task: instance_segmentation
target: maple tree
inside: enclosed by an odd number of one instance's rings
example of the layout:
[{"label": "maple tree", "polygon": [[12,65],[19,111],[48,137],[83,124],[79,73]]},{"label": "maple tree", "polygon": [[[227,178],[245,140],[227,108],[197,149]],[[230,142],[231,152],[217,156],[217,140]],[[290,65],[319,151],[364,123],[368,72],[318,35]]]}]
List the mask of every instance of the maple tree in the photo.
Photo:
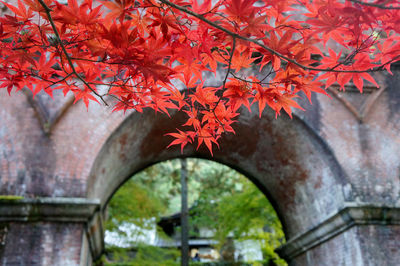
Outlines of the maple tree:
[{"label": "maple tree", "polygon": [[[197,140],[198,146],[205,144],[211,153],[223,132],[235,133],[232,124],[238,119],[240,106],[258,105],[260,116],[267,106],[279,114],[282,109],[291,117],[293,108],[301,108],[294,99],[302,91],[311,102],[311,92],[326,93],[325,88],[336,82],[343,88],[350,81],[361,91],[365,80],[377,85],[370,72],[385,70],[390,72],[390,65],[400,58],[400,37],[397,25],[400,21],[400,4],[398,0],[262,0],[117,0],[113,1],[69,0],[67,5],[53,0],[20,0],[12,2],[2,2],[11,12],[0,18],[0,85],[10,93],[13,89],[17,91],[25,87],[31,90],[34,95],[43,90],[51,96],[54,90],[74,93],[76,101],[82,100],[88,106],[90,101],[114,104],[114,110],[125,110],[133,109],[141,113],[145,107],[168,114],[169,110],[176,109],[186,112],[187,120],[177,132],[167,134],[175,138],[170,145],[180,145],[181,149]],[[223,78],[217,87],[208,86],[204,76],[206,71],[214,73],[223,72]]]}]

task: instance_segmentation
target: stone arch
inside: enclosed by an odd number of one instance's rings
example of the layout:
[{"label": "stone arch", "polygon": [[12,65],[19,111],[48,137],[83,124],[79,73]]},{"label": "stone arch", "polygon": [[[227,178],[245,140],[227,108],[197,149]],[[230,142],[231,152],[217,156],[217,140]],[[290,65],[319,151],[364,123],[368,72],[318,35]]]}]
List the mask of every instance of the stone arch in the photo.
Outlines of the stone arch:
[{"label": "stone arch", "polygon": [[236,135],[224,136],[221,140],[220,149],[215,148],[213,158],[203,146],[197,150],[193,147],[186,147],[181,155],[179,147],[165,148],[172,139],[162,135],[173,131],[182,124],[183,118],[182,113],[174,112],[169,117],[148,111],[143,114],[133,113],[112,133],[99,152],[93,164],[88,181],[87,198],[99,198],[103,207],[113,193],[133,174],[150,165],[161,161],[181,157],[196,157],[213,160],[229,166],[244,174],[266,194],[278,213],[288,238],[295,236],[318,224],[335,211],[343,204],[341,185],[344,178],[344,174],[324,142],[298,117],[291,120],[285,116],[276,119],[271,111],[260,119],[254,109],[252,113],[244,111],[239,121],[235,126]]},{"label": "stone arch", "polygon": [[[399,180],[399,102],[398,77],[385,76],[379,81],[385,91],[379,91],[365,88],[364,94],[355,93],[350,88],[345,92],[333,92],[334,99],[314,94],[311,105],[304,101],[299,104],[308,111],[299,113],[291,121],[285,116],[275,119],[272,110],[259,119],[256,107],[250,114],[245,110],[235,127],[237,135],[224,136],[221,140],[221,150],[216,149],[212,159],[235,168],[249,177],[260,187],[274,204],[286,231],[287,242],[280,253],[294,265],[366,265],[371,263],[395,265],[399,258],[400,215]],[[50,253],[54,264],[65,265],[65,257],[73,257],[77,264],[89,264],[102,253],[102,208],[115,189],[127,178],[142,168],[162,160],[183,156],[211,158],[207,150],[187,147],[181,155],[179,148],[164,149],[172,139],[162,136],[182,125],[182,114],[172,113],[171,118],[148,111],[143,114],[124,115],[98,105],[91,106],[88,113],[82,102],[67,109],[63,97],[52,102],[40,97],[30,101],[20,92],[9,97],[5,91],[0,93],[1,112],[0,145],[0,237],[7,240],[5,246],[0,246],[1,261],[16,261],[30,265],[31,257],[23,255],[33,242],[37,243],[33,256],[39,261],[47,261]],[[365,113],[364,104],[373,108]]]},{"label": "stone arch", "polygon": [[[306,112],[300,112],[291,120],[285,116],[275,119],[273,112],[267,112],[260,120],[256,107],[250,114],[245,110],[235,128],[238,134],[225,136],[221,140],[221,150],[214,148],[214,158],[203,148],[186,147],[181,155],[179,147],[165,149],[172,139],[163,135],[182,125],[182,114],[173,111],[170,119],[166,116],[148,111],[143,114],[124,115],[96,105],[91,106],[89,113],[81,102],[63,112],[63,97],[52,104],[45,99],[36,98],[32,105],[23,94],[0,97],[2,127],[0,131],[0,172],[1,194],[12,195],[10,199],[0,199],[0,220],[4,226],[0,228],[0,235],[7,235],[5,248],[0,245],[1,261],[19,261],[30,264],[30,257],[23,255],[31,243],[35,242],[35,259],[46,261],[51,252],[55,264],[63,264],[66,256],[73,257],[76,263],[89,264],[100,255],[103,248],[101,210],[110,196],[125,179],[146,166],[167,159],[183,156],[189,156],[212,159],[237,169],[257,184],[274,204],[285,228],[287,241],[280,254],[294,265],[365,265],[371,262],[395,264],[400,256],[398,246],[400,211],[398,170],[399,94],[396,85],[397,77],[389,80],[385,75],[380,83],[385,84],[385,90],[375,98],[373,89],[361,95],[347,91],[338,93],[355,108],[373,98],[373,106],[365,120],[360,120],[336,97],[329,99],[323,95],[313,96],[313,105],[301,103]],[[45,110],[50,115],[41,117],[53,123],[48,132],[33,114]],[[44,108],[37,110],[37,104]]]}]

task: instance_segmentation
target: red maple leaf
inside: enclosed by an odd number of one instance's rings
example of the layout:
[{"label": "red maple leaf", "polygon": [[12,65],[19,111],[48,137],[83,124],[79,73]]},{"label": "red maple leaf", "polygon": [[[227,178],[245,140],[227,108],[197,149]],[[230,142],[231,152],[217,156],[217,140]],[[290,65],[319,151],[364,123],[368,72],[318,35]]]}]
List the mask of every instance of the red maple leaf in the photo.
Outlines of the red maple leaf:
[{"label": "red maple leaf", "polygon": [[165,134],[176,138],[166,147],[169,148],[170,146],[177,145],[181,145],[181,151],[183,154],[183,149],[188,143],[192,143],[194,138],[195,132],[192,131],[184,132],[178,129],[177,129],[179,133],[171,133]]}]

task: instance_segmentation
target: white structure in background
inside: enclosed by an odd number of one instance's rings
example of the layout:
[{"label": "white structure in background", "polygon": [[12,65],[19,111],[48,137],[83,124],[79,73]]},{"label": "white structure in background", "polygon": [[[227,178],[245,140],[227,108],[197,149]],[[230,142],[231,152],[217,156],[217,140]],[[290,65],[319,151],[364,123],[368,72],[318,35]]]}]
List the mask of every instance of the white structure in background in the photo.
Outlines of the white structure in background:
[{"label": "white structure in background", "polygon": [[157,239],[156,224],[155,219],[150,219],[147,224],[145,228],[139,227],[132,223],[124,223],[117,229],[122,232],[122,234],[115,231],[110,231],[106,230],[105,235],[105,244],[109,246],[115,246],[124,248],[128,248],[134,246],[136,242],[137,244],[142,243],[148,245],[157,245]]},{"label": "white structure in background", "polygon": [[[125,248],[132,248],[139,244],[143,244],[167,248],[180,248],[181,245],[179,233],[175,230],[174,234],[168,239],[161,237],[157,232],[155,219],[150,219],[146,228],[142,228],[130,223],[124,223],[117,229],[124,233],[124,235],[114,231],[105,231],[105,245],[114,246]],[[191,252],[191,256],[194,257],[196,253],[199,253],[201,262],[210,262],[218,260],[220,257],[219,252],[212,247],[218,243],[212,239],[214,231],[206,228],[199,228],[199,237],[194,239],[193,238],[189,239],[189,245]],[[261,261],[263,258],[260,242],[255,240],[246,240],[240,241],[234,240],[234,256],[236,261]]]},{"label": "white structure in background", "polygon": [[255,240],[248,240],[236,241],[235,239],[234,243],[235,251],[235,260],[238,261],[259,261],[263,260],[263,256],[261,248],[260,242]]}]

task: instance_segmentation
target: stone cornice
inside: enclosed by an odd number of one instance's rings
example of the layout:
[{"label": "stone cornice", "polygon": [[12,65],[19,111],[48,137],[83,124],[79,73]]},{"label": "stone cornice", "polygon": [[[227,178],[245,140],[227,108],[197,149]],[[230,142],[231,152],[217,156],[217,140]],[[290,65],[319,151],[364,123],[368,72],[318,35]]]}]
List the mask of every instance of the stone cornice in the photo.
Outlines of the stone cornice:
[{"label": "stone cornice", "polygon": [[0,199],[0,222],[21,221],[48,221],[71,222],[88,222],[100,208],[100,201],[96,200],[91,200],[83,198],[32,198],[10,199],[4,198],[6,199]]},{"label": "stone cornice", "polygon": [[43,221],[48,222],[76,222],[84,224],[85,232],[89,245],[89,248],[93,258],[98,258],[102,253],[104,245],[104,237],[103,218],[101,214],[100,200],[81,198],[29,198],[7,197],[5,198],[0,198],[0,222],[39,222]]},{"label": "stone cornice", "polygon": [[395,206],[379,205],[371,203],[346,203],[344,207],[332,216],[303,234],[298,235],[292,238],[282,246],[277,249],[278,254],[283,258],[290,261],[297,256],[323,243],[354,226],[359,225],[369,225],[373,224],[388,225],[400,225],[400,206]]}]

